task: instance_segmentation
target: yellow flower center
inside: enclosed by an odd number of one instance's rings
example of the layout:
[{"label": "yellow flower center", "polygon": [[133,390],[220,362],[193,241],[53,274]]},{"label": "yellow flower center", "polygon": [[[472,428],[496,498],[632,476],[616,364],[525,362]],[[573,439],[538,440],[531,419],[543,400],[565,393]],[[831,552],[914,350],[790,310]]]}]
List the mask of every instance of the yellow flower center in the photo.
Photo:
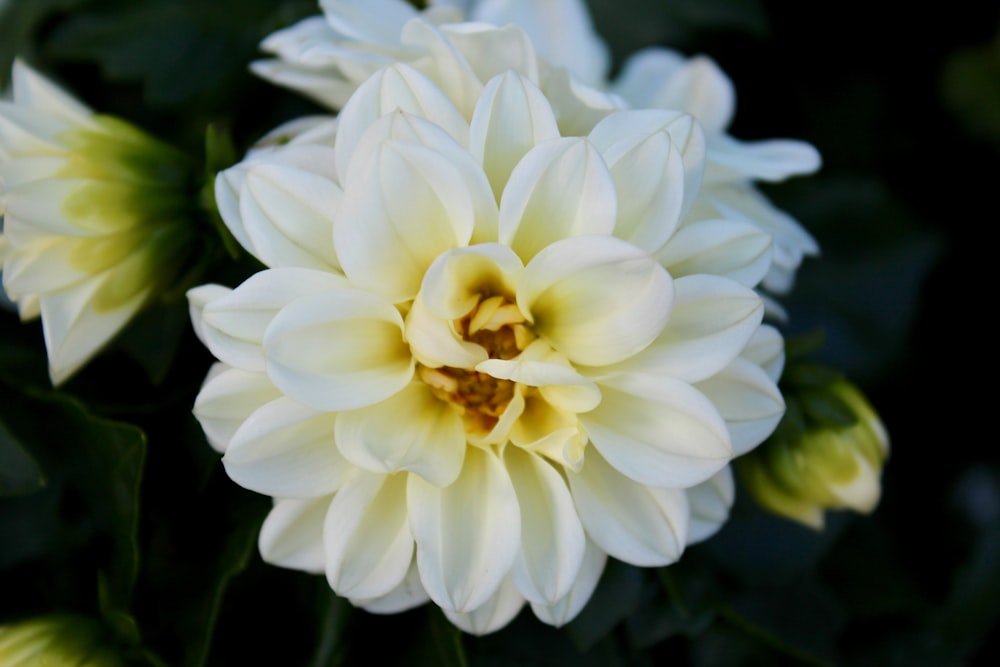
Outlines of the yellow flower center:
[{"label": "yellow flower center", "polygon": [[[436,396],[458,408],[464,419],[466,432],[484,434],[492,430],[515,394],[515,381],[496,378],[476,370],[443,366],[439,368],[420,367],[419,376],[428,385]],[[452,322],[456,331],[464,340],[477,344],[485,350],[490,358],[508,360],[517,357],[535,337],[526,324],[526,320],[516,305],[503,296],[492,296],[481,300],[466,316]]]}]

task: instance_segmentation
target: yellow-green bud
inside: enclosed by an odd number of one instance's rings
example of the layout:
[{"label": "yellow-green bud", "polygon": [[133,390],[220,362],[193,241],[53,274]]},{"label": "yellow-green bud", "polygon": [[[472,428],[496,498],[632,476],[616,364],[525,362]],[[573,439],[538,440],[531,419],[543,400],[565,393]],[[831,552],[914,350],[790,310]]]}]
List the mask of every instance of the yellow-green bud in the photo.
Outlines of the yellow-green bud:
[{"label": "yellow-green bud", "polygon": [[787,392],[788,413],[773,435],[756,450],[737,460],[737,468],[744,484],[756,502],[769,511],[817,529],[823,528],[825,511],[843,509],[869,514],[877,505],[881,494],[881,473],[889,452],[888,434],[877,414],[863,394],[851,383],[839,377],[817,386],[810,386],[799,394]]},{"label": "yellow-green bud", "polygon": [[106,641],[103,629],[96,620],[76,615],[54,615],[35,618],[0,626],[0,665],[7,667],[123,667],[125,663]]}]

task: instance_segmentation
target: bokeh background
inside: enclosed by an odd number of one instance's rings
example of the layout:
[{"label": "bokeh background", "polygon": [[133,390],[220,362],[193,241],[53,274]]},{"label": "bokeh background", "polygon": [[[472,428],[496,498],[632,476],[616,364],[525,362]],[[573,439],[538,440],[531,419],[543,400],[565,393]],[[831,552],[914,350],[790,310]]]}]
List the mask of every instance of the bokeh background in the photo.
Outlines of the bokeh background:
[{"label": "bokeh background", "polygon": [[[788,334],[824,330],[822,358],[864,389],[886,424],[892,444],[880,505],[870,517],[834,513],[821,533],[763,513],[741,492],[731,520],[716,537],[689,550],[677,565],[657,571],[610,566],[588,609],[564,630],[548,629],[526,612],[504,631],[480,639],[461,635],[431,609],[382,618],[355,611],[331,595],[323,579],[262,565],[254,550],[255,533],[268,502],[229,483],[188,411],[210,360],[189,331],[183,299],[168,302],[132,327],[128,344],[117,345],[56,394],[47,382],[39,327],[0,312],[0,441],[21,445],[44,484],[15,484],[25,462],[0,447],[0,622],[59,609],[103,616],[118,638],[135,645],[135,664],[310,667],[365,664],[529,666],[663,665],[705,667],[812,665],[938,667],[994,665],[1000,652],[1000,449],[991,419],[996,413],[996,234],[1000,169],[1000,3],[959,0],[930,8],[857,0],[821,4],[762,0],[589,0],[597,29],[610,44],[616,65],[639,47],[659,45],[713,57],[737,86],[737,113],[730,133],[741,139],[796,138],[814,143],[825,159],[821,172],[764,189],[819,239],[823,255],[806,261],[787,300]],[[246,69],[264,35],[318,10],[313,0],[0,0],[0,85],[15,54],[56,79],[96,109],[124,117],[201,159],[208,125],[231,137],[238,152],[283,120],[318,111],[305,100],[255,79]],[[208,276],[229,283],[239,271],[229,267]]]}]

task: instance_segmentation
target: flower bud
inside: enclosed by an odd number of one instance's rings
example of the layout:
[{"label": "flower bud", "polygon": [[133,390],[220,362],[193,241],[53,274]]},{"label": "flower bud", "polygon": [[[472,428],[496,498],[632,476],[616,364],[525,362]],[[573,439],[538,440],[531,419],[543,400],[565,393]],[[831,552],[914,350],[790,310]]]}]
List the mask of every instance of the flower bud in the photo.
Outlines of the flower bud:
[{"label": "flower bud", "polygon": [[88,618],[71,615],[53,615],[34,618],[0,626],[0,663],[6,667],[122,667],[124,662],[105,641],[101,628],[97,622]]},{"label": "flower bud", "polygon": [[4,291],[17,305],[22,321],[41,316],[52,383],[62,383],[105,346],[143,307],[173,283],[184,267],[194,234],[188,218],[194,191],[193,167],[186,156],[120,119],[96,114],[22,62],[13,65],[13,101],[0,101],[0,211],[3,215],[0,251]]},{"label": "flower bud", "polygon": [[881,493],[881,471],[889,452],[889,437],[877,414],[862,393],[851,383],[841,378],[785,394],[790,409],[772,437],[756,450],[736,461],[742,480],[754,499],[767,510],[817,529],[823,528],[825,510],[845,509],[868,514],[877,506]]}]

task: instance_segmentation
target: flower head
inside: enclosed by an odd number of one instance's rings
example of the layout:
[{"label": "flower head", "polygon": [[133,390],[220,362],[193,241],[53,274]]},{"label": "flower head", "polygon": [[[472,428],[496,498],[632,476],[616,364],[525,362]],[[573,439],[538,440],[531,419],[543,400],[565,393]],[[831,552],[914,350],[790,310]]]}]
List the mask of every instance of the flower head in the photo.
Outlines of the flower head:
[{"label": "flower head", "polygon": [[[207,284],[189,292],[195,329],[218,360],[196,401],[195,413],[235,482],[276,499],[259,538],[263,557],[279,565],[325,574],[333,590],[373,612],[392,612],[431,600],[462,628],[480,634],[504,626],[527,602],[541,620],[559,626],[575,616],[591,594],[608,556],[642,566],[668,564],[724,521],[732,495],[728,463],[770,434],[785,407],[770,372],[781,363],[781,336],[761,324],[763,301],[752,289],[766,273],[768,245],[733,241],[740,224],[720,219],[683,227],[679,224],[700,183],[705,149],[699,124],[685,114],[663,110],[609,112],[585,137],[563,134],[554,105],[533,78],[534,67],[503,69],[486,80],[463,112],[454,95],[412,65],[396,64],[378,71],[358,88],[336,120],[310,127],[283,145],[260,149],[216,179],[220,212],[236,239],[269,267],[235,288]],[[473,33],[522,63],[526,42],[518,31],[478,26]]]},{"label": "flower head", "polygon": [[19,60],[13,66],[13,102],[0,101],[0,211],[4,216],[0,247],[4,291],[17,304],[22,320],[41,316],[52,381],[57,384],[66,380],[113,338],[158,291],[170,284],[183,265],[190,232],[183,219],[190,183],[186,157],[119,119],[94,113]]}]

